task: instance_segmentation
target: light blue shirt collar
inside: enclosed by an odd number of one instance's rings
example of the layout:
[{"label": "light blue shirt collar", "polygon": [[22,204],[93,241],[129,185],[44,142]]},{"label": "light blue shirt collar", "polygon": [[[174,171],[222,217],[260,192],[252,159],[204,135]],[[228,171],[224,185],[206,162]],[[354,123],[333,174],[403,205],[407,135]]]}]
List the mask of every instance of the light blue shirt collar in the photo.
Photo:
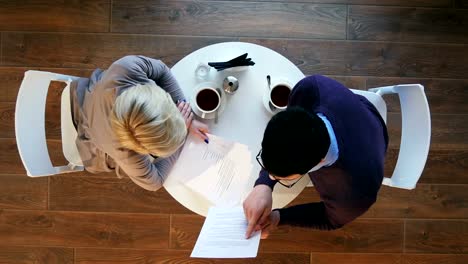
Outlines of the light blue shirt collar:
[{"label": "light blue shirt collar", "polygon": [[321,162],[311,169],[309,172],[315,171],[323,167],[327,167],[333,165],[331,164],[335,163],[339,156],[339,151],[337,142],[335,134],[331,124],[327,118],[321,113],[317,113],[317,116],[322,119],[326,127],[329,134],[330,140],[330,145],[327,153],[325,157],[323,162]]}]

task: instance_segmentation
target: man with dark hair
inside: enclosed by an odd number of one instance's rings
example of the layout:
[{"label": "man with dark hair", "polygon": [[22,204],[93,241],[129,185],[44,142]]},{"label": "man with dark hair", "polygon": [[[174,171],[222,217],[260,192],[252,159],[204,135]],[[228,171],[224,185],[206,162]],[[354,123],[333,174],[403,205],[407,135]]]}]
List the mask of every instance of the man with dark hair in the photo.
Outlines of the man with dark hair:
[{"label": "man with dark hair", "polygon": [[[279,225],[293,225],[328,230],[339,228],[366,212],[375,201],[382,181],[385,155],[388,143],[388,137],[385,123],[375,107],[364,97],[353,93],[341,84],[327,77],[317,75],[304,78],[294,88],[290,96],[287,110],[275,115],[268,124],[265,130],[261,149],[257,156],[257,160],[262,168],[254,189],[244,202],[244,210],[249,224],[246,236],[250,237],[253,231],[262,229],[262,237],[268,236],[269,232]],[[272,211],[272,191],[277,182],[289,188],[299,181],[305,174],[309,176],[321,198],[320,202],[298,205]]]}]

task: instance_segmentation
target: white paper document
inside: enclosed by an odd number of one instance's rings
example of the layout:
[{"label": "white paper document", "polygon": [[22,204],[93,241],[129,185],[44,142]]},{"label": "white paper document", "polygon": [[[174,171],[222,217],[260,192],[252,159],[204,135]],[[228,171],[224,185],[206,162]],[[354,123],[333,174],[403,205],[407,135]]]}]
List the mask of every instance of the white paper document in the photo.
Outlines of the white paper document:
[{"label": "white paper document", "polygon": [[257,256],[260,239],[260,232],[254,233],[251,238],[245,240],[245,235],[248,223],[241,206],[228,208],[224,207],[210,207],[208,214],[191,255],[191,257],[204,258],[253,258]]},{"label": "white paper document", "polygon": [[229,141],[213,135],[209,135],[209,145],[193,135],[188,136],[178,160],[170,172],[169,177],[175,177],[182,183],[194,191],[198,193],[216,205],[232,206],[239,205],[242,199],[242,194],[246,187],[252,169],[251,154],[246,145]]}]

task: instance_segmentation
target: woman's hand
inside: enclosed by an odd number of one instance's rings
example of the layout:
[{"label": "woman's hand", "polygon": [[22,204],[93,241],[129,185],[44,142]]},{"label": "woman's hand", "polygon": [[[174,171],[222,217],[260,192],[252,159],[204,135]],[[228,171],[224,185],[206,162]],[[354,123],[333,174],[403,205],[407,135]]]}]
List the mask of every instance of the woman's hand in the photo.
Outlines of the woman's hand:
[{"label": "woman's hand", "polygon": [[184,101],[179,101],[181,102],[178,102],[177,106],[185,121],[185,122],[187,129],[189,129],[193,120],[193,114],[189,103]]},{"label": "woman's hand", "polygon": [[191,110],[190,104],[189,103],[184,101],[180,101],[177,105],[178,108],[185,120],[186,125],[189,132],[197,136],[203,140],[207,143],[209,142],[208,136],[205,134],[210,132],[207,125],[197,120],[193,120],[193,113]]},{"label": "woman's hand", "polygon": [[189,129],[189,133],[191,133],[197,136],[203,140],[207,143],[209,143],[209,139],[206,133],[209,133],[209,129],[207,125],[197,120],[193,120],[191,125]]}]

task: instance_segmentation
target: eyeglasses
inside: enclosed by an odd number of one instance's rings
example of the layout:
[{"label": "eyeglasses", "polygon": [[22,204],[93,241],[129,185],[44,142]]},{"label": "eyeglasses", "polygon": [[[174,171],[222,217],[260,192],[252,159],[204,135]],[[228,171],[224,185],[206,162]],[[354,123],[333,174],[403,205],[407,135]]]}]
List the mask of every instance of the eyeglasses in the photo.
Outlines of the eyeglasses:
[{"label": "eyeglasses", "polygon": [[[278,182],[278,183],[287,188],[291,188],[296,184],[303,178],[305,174],[301,175],[297,180],[291,180],[279,179],[275,176],[271,174],[269,174],[270,176],[271,177]],[[257,155],[256,158],[256,159],[258,163],[262,168],[263,169],[268,172],[268,171],[263,164],[263,162],[261,159],[262,148]],[[291,184],[291,181],[295,181],[293,182]]]}]

